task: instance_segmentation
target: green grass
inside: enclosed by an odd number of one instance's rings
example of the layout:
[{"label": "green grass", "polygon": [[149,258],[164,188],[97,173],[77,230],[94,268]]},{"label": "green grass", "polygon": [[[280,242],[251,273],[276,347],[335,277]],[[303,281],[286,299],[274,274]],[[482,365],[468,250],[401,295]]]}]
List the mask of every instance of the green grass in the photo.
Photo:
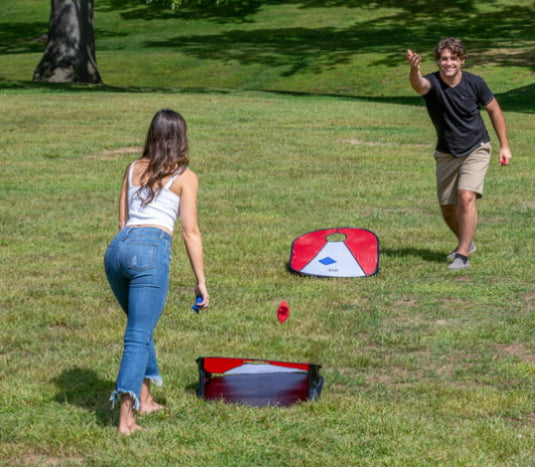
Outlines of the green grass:
[{"label": "green grass", "polygon": [[[432,13],[422,9],[405,39],[381,38],[379,24],[369,31],[368,50],[347,49],[348,60],[330,68],[324,64],[336,54],[316,49],[320,69],[313,71],[312,54],[301,48],[305,71],[284,75],[295,62],[268,42],[264,53],[278,55],[276,64],[261,63],[262,45],[248,64],[245,55],[228,61],[223,48],[207,53],[232,32],[292,28],[330,27],[333,42],[337,31],[380,17],[404,18],[410,6],[370,8],[363,2],[344,2],[350,7],[310,8],[311,2],[267,4],[244,15],[222,18],[212,15],[174,17],[161,11],[148,21],[146,8],[136,2],[97,2],[99,62],[106,86],[35,86],[28,82],[41,52],[22,38],[46,26],[48,1],[20,1],[2,10],[0,34],[0,129],[2,179],[0,183],[0,465],[116,466],[151,465],[216,466],[314,466],[337,465],[390,466],[533,466],[535,446],[535,398],[533,192],[535,175],[530,156],[534,145],[532,65],[527,51],[533,34],[514,12],[497,20],[506,2],[455,2],[445,25],[455,20],[468,32],[469,22],[454,12],[462,8],[473,20],[471,5],[484,15],[489,29],[473,27],[471,41],[481,49],[470,58],[504,103],[514,158],[511,167],[499,168],[495,155],[487,177],[471,270],[448,272],[445,257],[455,243],[440,218],[434,192],[432,152],[434,134],[420,99],[411,94],[401,51],[412,41],[429,51],[435,41],[423,20]],[[175,240],[170,295],[155,335],[165,386],[154,393],[166,406],[165,412],[139,420],[145,430],[127,439],[116,434],[117,413],[108,406],[121,353],[124,319],[106,283],[101,262],[107,243],[116,232],[116,203],[123,169],[137,154],[152,114],[162,106],[181,110],[189,124],[192,167],[200,176],[199,210],[212,308],[197,315],[192,312],[193,280],[180,239]],[[214,355],[319,362],[326,383],[319,401],[285,408],[252,408],[198,401],[196,357]],[[316,279],[287,272],[291,241],[301,233],[330,226],[359,226],[376,232],[381,242],[380,275],[364,279]],[[290,318],[282,326],[276,319],[276,309],[284,298],[290,305]],[[172,42],[179,34],[189,38],[185,51],[155,44]],[[187,69],[196,61],[199,68],[176,75],[164,63]],[[338,89],[341,80],[355,83],[347,94]],[[207,70],[228,70],[222,83]],[[237,54],[244,41],[234,41],[228,56]],[[513,4],[525,13],[532,3],[519,1]],[[173,33],[163,29],[168,24],[180,24]]]},{"label": "green grass", "polygon": [[[259,90],[397,99],[407,96],[405,48],[421,51],[424,58],[423,70],[433,72],[435,64],[431,52],[438,39],[446,34],[463,37],[470,55],[466,66],[472,71],[483,74],[506,108],[522,106],[532,112],[533,85],[535,30],[533,26],[534,6],[530,0],[510,0],[489,1],[455,0],[428,2],[382,0],[375,2],[363,0],[327,2],[327,6],[312,0],[290,1],[230,1],[228,7],[204,7],[196,11],[186,10],[176,13],[146,6],[142,0],[117,1],[97,0],[95,8],[96,48],[100,74],[107,86],[132,89],[163,88],[180,89]],[[30,80],[46,44],[41,38],[47,31],[49,4],[48,0],[22,0],[0,10],[0,80],[19,87]]]},{"label": "green grass", "polygon": [[[481,219],[473,268],[460,274],[447,271],[444,256],[454,243],[440,220],[434,198],[429,123],[421,107],[325,97],[297,97],[250,93],[196,94],[6,91],[3,97],[2,125],[7,145],[2,186],[2,296],[1,415],[4,427],[0,457],[10,465],[135,465],[442,465],[530,465],[535,438],[533,426],[533,284],[532,201],[524,195],[533,189],[533,169],[527,160],[534,133],[523,114],[508,114],[516,156],[513,166],[499,169],[495,160],[488,175],[487,196],[480,204]],[[102,269],[102,252],[115,231],[116,198],[123,169],[141,142],[153,110],[166,105],[181,109],[190,124],[192,166],[201,176],[200,215],[213,308],[197,316],[190,311],[193,282],[180,241],[175,244],[171,293],[156,335],[166,386],[155,393],[167,405],[166,413],[140,421],[147,431],[124,441],[115,434],[116,415],[106,404],[117,370],[124,320],[106,284]],[[196,399],[196,356],[237,356],[319,362],[326,382],[320,401],[286,409],[254,409],[207,404]],[[380,274],[375,278],[326,280],[296,276],[286,271],[291,240],[304,231],[336,225],[366,227],[378,233],[382,247]],[[291,317],[283,326],[275,319],[276,308],[283,298],[290,304]]]}]

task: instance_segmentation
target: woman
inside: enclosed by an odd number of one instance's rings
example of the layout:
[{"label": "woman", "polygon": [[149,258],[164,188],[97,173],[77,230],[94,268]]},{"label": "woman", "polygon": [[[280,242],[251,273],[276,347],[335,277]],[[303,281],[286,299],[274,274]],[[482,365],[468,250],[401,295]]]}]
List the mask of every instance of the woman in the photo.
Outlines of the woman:
[{"label": "woman", "polygon": [[164,307],[168,290],[172,235],[176,219],[180,215],[184,242],[197,283],[195,290],[196,295],[202,297],[199,306],[202,310],[208,307],[209,299],[204,276],[202,241],[197,219],[198,177],[188,168],[186,123],[181,115],[171,110],[160,110],[153,118],[148,132],[142,157],[131,163],[126,169],[119,201],[119,232],[109,245],[105,255],[105,270],[111,289],[127,316],[123,354],[115,388],[110,400],[114,403],[120,399],[120,414],[118,431],[128,435],[141,428],[136,424],[135,413],[148,414],[163,408],[153,400],[150,389],[151,382],[157,385],[162,385],[154,347],[153,332]]}]

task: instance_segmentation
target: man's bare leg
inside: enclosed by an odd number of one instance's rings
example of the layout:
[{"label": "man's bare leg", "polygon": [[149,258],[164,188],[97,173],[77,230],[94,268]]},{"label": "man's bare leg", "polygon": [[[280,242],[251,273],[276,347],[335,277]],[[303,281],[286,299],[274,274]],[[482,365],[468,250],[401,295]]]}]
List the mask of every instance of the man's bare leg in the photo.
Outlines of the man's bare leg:
[{"label": "man's bare leg", "polygon": [[[455,252],[465,256],[474,251],[473,242],[473,238],[477,227],[478,215],[476,205],[476,194],[470,191],[459,190],[459,203],[455,205],[447,205],[441,206],[442,215],[446,223],[450,229],[458,239],[458,245]],[[469,250],[472,245],[472,251]]]},{"label": "man's bare leg", "polygon": [[459,245],[457,249],[457,254],[468,256],[470,246],[473,240],[477,228],[478,216],[476,204],[476,194],[473,192],[465,190],[459,190],[458,221],[458,231]]},{"label": "man's bare leg", "polygon": [[459,209],[457,204],[453,204],[451,205],[446,205],[440,206],[442,213],[443,218],[446,223],[450,229],[455,235],[459,240]]}]

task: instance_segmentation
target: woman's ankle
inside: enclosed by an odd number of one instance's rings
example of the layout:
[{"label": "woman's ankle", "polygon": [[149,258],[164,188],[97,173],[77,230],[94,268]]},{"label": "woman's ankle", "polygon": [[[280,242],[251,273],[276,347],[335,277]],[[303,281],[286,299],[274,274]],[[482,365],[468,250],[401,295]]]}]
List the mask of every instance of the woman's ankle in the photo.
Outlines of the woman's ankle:
[{"label": "woman's ankle", "polygon": [[134,410],[135,402],[134,397],[127,393],[121,395],[120,411],[119,418],[119,423],[118,430],[120,433],[128,435],[141,428],[136,424],[135,413],[135,408]]}]

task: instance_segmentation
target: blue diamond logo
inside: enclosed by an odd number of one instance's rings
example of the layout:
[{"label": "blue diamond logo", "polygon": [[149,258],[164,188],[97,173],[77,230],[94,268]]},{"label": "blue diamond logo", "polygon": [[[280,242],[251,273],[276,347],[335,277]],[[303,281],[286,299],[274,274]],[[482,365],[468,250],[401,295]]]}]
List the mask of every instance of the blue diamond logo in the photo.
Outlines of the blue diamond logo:
[{"label": "blue diamond logo", "polygon": [[319,262],[326,266],[330,265],[337,262],[333,259],[329,257],[326,257],[320,260],[319,261]]}]

